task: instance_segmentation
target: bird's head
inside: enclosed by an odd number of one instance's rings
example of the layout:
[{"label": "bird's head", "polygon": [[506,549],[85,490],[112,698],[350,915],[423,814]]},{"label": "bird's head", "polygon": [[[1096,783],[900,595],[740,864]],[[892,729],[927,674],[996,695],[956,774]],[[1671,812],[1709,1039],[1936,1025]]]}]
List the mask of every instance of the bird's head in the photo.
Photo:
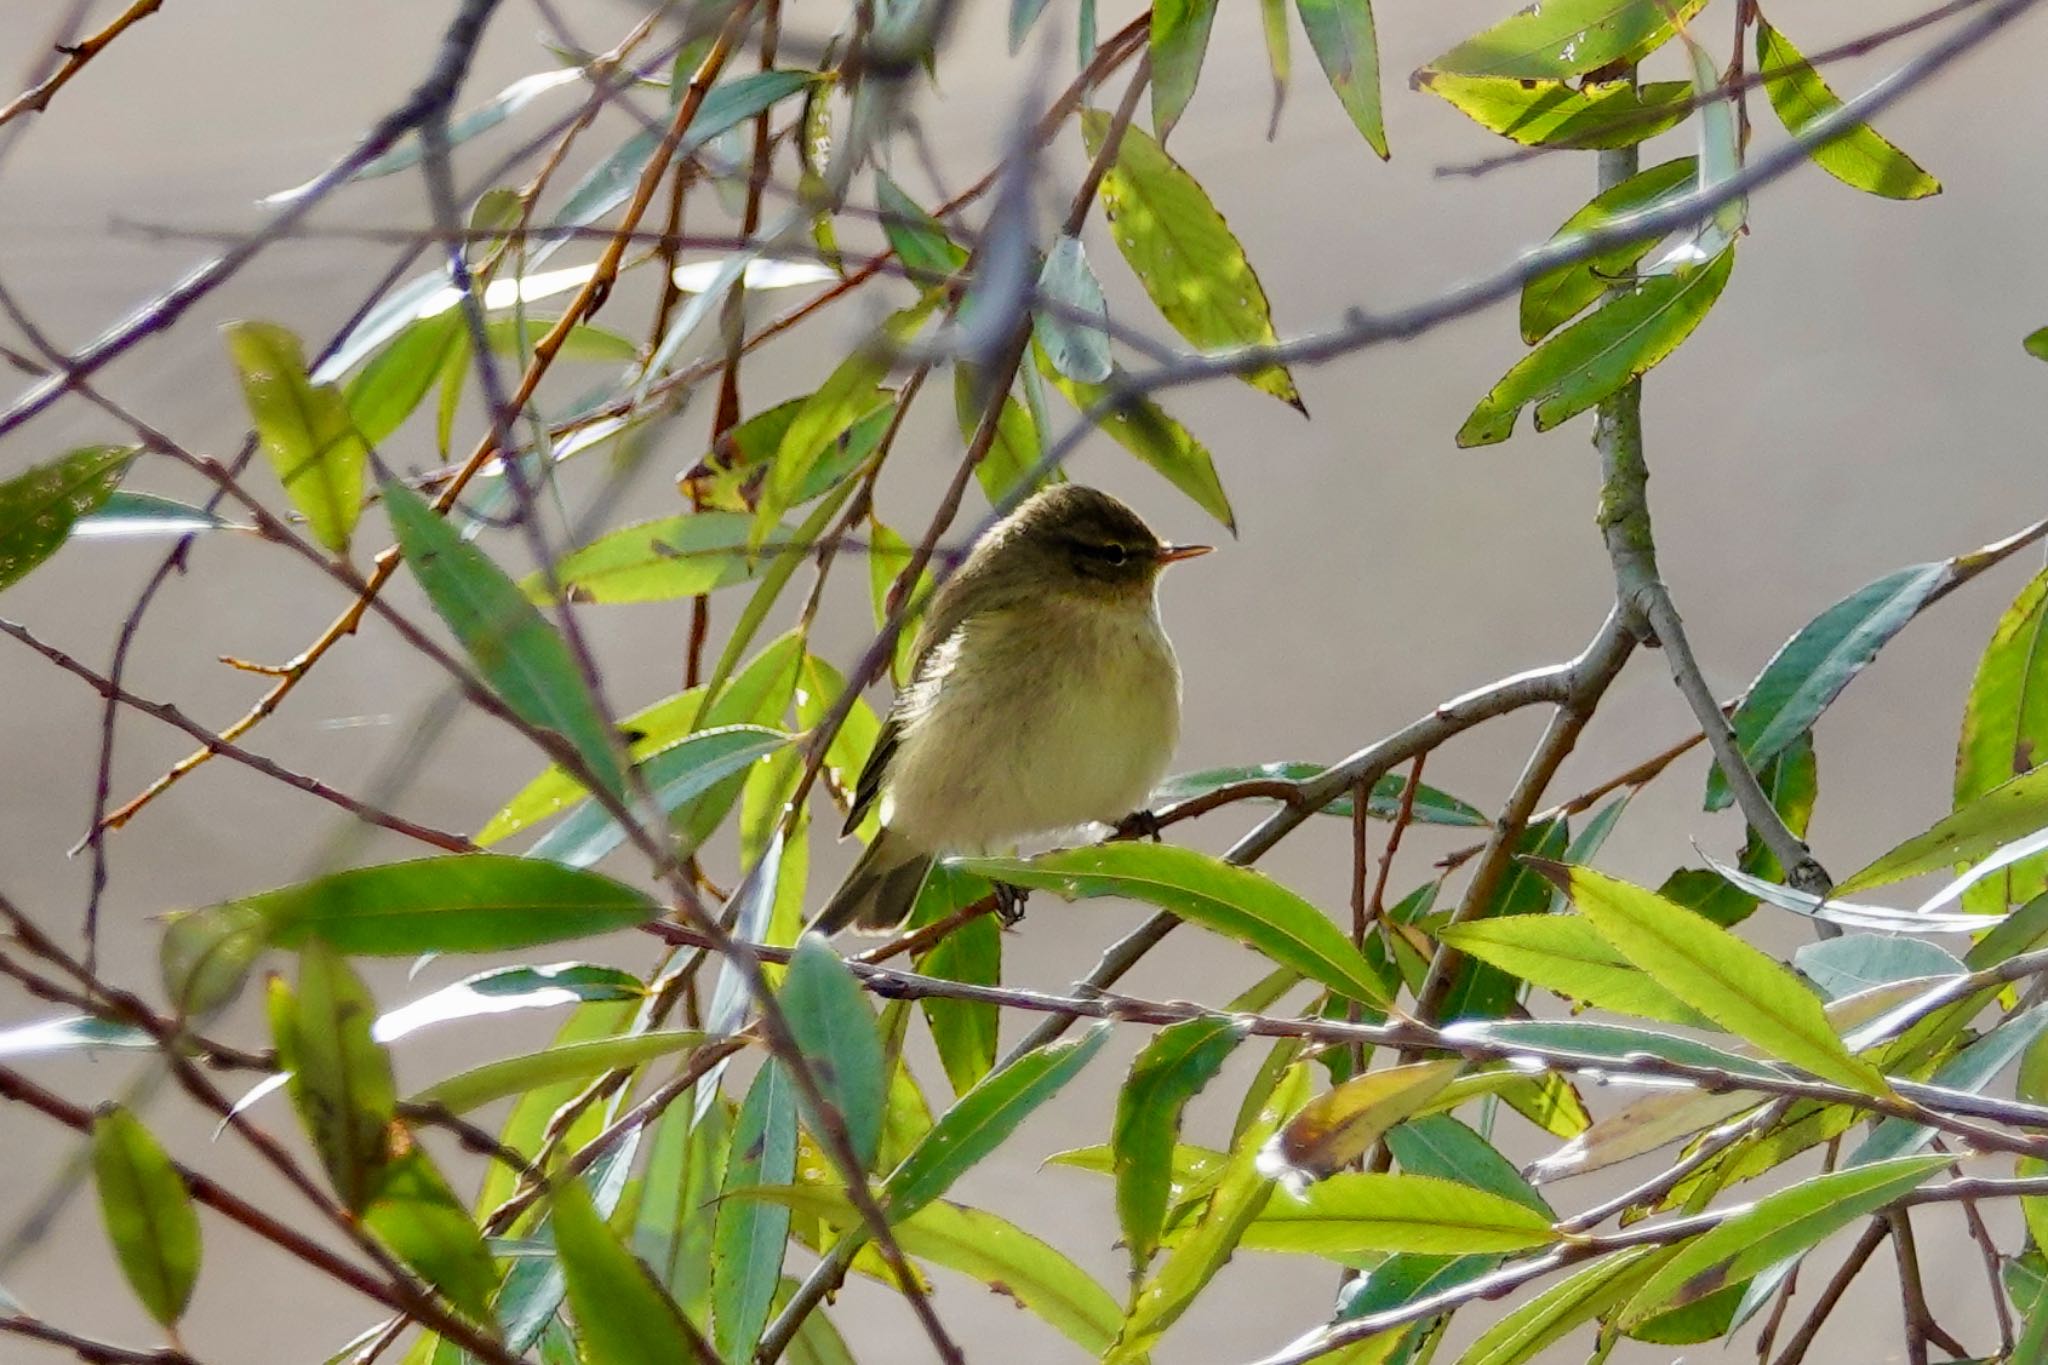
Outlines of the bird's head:
[{"label": "bird's head", "polygon": [[1103,491],[1073,483],[1052,485],[1029,498],[991,532],[984,547],[992,570],[1027,575],[1062,593],[1098,599],[1148,599],[1159,574],[1168,564],[1207,553],[1212,546],[1166,544],[1124,503]]}]

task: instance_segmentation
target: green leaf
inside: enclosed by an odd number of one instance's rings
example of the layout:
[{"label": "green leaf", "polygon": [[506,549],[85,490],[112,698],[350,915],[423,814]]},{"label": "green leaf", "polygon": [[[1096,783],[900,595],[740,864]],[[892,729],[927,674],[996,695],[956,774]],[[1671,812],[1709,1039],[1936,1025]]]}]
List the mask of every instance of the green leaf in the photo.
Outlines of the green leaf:
[{"label": "green leaf", "polygon": [[764,1328],[780,1276],[790,1220],[789,1209],[772,1204],[730,1198],[735,1192],[762,1185],[779,1186],[791,1183],[796,1166],[797,1130],[794,1088],[780,1063],[770,1062],[757,1074],[740,1108],[722,1187],[727,1197],[718,1206],[713,1243],[712,1282],[714,1338],[720,1360],[750,1360]]},{"label": "green leaf", "polygon": [[1037,285],[1042,302],[1060,306],[1033,310],[1033,334],[1046,359],[1058,373],[1079,383],[1099,384],[1111,378],[1112,368],[1110,341],[1106,331],[1107,307],[1100,285],[1089,266],[1080,237],[1062,234],[1047,256]]},{"label": "green leaf", "polygon": [[[1330,84],[1355,126],[1383,161],[1390,155],[1381,112],[1379,57],[1370,0],[1297,0],[1298,13],[1310,44]],[[1276,76],[1276,82],[1284,86],[1284,76]]]},{"label": "green leaf", "polygon": [[[992,1003],[945,999],[933,996],[920,1002],[948,1080],[956,1095],[964,1093],[988,1075],[996,1060],[1000,1030],[999,1012]],[[1000,982],[1003,948],[1001,932],[994,916],[983,915],[955,929],[918,960],[917,971],[930,976],[977,985],[995,985]],[[986,880],[969,876],[941,863],[927,877],[910,920],[914,928],[931,923],[989,893]]]},{"label": "green leaf", "polygon": [[701,1118],[694,1116],[689,1105],[674,1106],[657,1121],[633,1243],[667,1286],[682,1312],[700,1330],[710,1322],[713,1236],[731,1129],[728,1105],[722,1098],[707,1106]]},{"label": "green leaf", "polygon": [[226,529],[247,530],[208,509],[152,494],[115,490],[96,508],[78,517],[71,534],[80,539],[125,539],[147,537],[180,537],[196,532]]},{"label": "green leaf", "polygon": [[1161,1030],[1138,1055],[1118,1098],[1112,1141],[1115,1153],[1116,1203],[1123,1239],[1131,1257],[1133,1277],[1141,1275],[1157,1246],[1169,1206],[1172,1158],[1186,1105],[1215,1075],[1246,1033],[1244,1028],[1230,1020],[1212,1017],[1189,1020]]},{"label": "green leaf", "polygon": [[195,1286],[201,1259],[201,1233],[190,1194],[167,1154],[133,1113],[117,1105],[105,1105],[95,1114],[92,1127],[91,1157],[103,1220],[125,1278],[151,1316],[168,1329],[182,1317]]},{"label": "green leaf", "polygon": [[[1581,262],[1544,271],[1525,282],[1520,299],[1520,328],[1523,339],[1531,346],[1603,296],[1616,280],[1627,276],[1659,238],[1641,237],[1610,247]],[[1690,193],[1697,184],[1697,160],[1686,156],[1651,167],[1598,194],[1561,224],[1549,243],[1572,239],[1620,219]]]},{"label": "green leaf", "polygon": [[1960,975],[1967,969],[1963,963],[1940,948],[1925,941],[1882,934],[1851,934],[1804,945],[1794,955],[1794,966],[1831,999],[1844,997],[1875,986],[1929,976]]},{"label": "green leaf", "polygon": [[455,1114],[465,1113],[496,1100],[565,1081],[586,1080],[615,1069],[629,1069],[658,1058],[702,1046],[708,1036],[695,1030],[663,1030],[555,1046],[543,1051],[498,1059],[463,1071],[409,1096],[408,1103],[440,1106]]},{"label": "green leaf", "polygon": [[2048,360],[2048,326],[2029,333],[2023,340],[2023,350],[2038,359]]},{"label": "green leaf", "polygon": [[1593,82],[1576,86],[1561,80],[1542,81],[1425,71],[1418,73],[1418,83],[1487,129],[1523,145],[1573,149],[1604,149],[1630,146],[1675,127],[1693,111],[1693,91],[1688,81],[1652,82],[1639,87],[1627,80]]},{"label": "green leaf", "polygon": [[1523,79],[1554,80],[1588,73],[1617,62],[1632,61],[1658,47],[1704,6],[1705,0],[1548,0],[1525,9],[1462,42],[1429,64],[1426,70]]},{"label": "green leaf", "polygon": [[465,355],[468,343],[463,313],[457,308],[409,323],[371,357],[368,363],[348,381],[343,390],[345,408],[363,440],[373,447],[385,441],[407,420],[432,388],[454,356]]},{"label": "green leaf", "polygon": [[[791,736],[761,726],[735,725],[699,731],[653,755],[638,766],[656,805],[683,835],[678,848],[684,855],[694,850],[731,808],[746,770],[791,743]],[[588,800],[532,846],[526,856],[576,868],[591,866],[625,841],[625,831],[607,808]]]},{"label": "green leaf", "polygon": [[20,580],[63,545],[78,520],[106,502],[138,451],[134,447],[86,446],[53,461],[37,465],[0,484],[0,591]]},{"label": "green leaf", "polygon": [[[1994,1027],[1951,1057],[1930,1076],[1930,1084],[1952,1091],[1977,1094],[2042,1036],[2048,1025],[2048,1007],[2037,1006]],[[1916,1152],[1935,1137],[1934,1128],[1896,1117],[1887,1117],[1845,1158],[1844,1167],[1868,1165]]]},{"label": "green leaf", "polygon": [[567,962],[493,969],[474,974],[380,1015],[373,1028],[373,1035],[379,1042],[392,1043],[422,1028],[459,1019],[585,1001],[637,1001],[646,997],[646,986],[630,973],[589,963]]},{"label": "green leaf", "polygon": [[[1957,753],[1953,803],[1959,810],[2005,781],[2030,770],[2048,754],[2048,687],[2039,686],[2048,671],[2048,570],[2031,579],[2003,613],[1981,656],[1965,707]],[[2013,864],[1967,890],[1962,904],[1967,911],[1990,913],[2031,899],[2048,887],[2048,859],[2034,858]]]},{"label": "green leaf", "polygon": [[1079,1040],[1031,1051],[991,1074],[955,1102],[882,1184],[880,1196],[893,1225],[943,1195],[956,1179],[995,1150],[1030,1114],[1050,1099],[1085,1066],[1108,1038],[1107,1027],[1096,1027]]},{"label": "green leaf", "polygon": [[[870,546],[868,555],[870,594],[876,626],[880,628],[890,614],[897,581],[912,559],[913,549],[903,537],[878,519],[871,519],[869,527]],[[929,602],[933,581],[928,565],[919,571],[915,582],[906,588],[912,608],[905,617],[894,648],[891,669],[894,679],[900,688],[910,681],[919,624]]]},{"label": "green leaf", "polygon": [[1390,1128],[1415,1113],[1443,1090],[1465,1065],[1459,1059],[1396,1066],[1356,1076],[1307,1104],[1286,1123],[1260,1155],[1260,1169],[1269,1175],[1291,1174],[1297,1179],[1326,1179],[1358,1159]]},{"label": "green leaf", "polygon": [[[994,1213],[939,1199],[891,1227],[904,1253],[974,1278],[1038,1316],[1092,1355],[1099,1355],[1113,1340],[1120,1316],[1114,1299],[1087,1273],[1056,1249]],[[796,1186],[743,1191],[744,1198],[770,1200],[819,1219],[840,1230],[857,1230],[861,1222],[857,1209],[842,1191],[818,1186]]]},{"label": "green leaf", "polygon": [[[1150,137],[1137,128],[1129,128],[1099,188],[1114,240],[1161,314],[1188,342],[1205,351],[1278,343],[1266,295],[1239,242],[1202,187]],[[1272,365],[1244,374],[1245,381],[1301,410],[1302,406],[1292,377],[1282,365]],[[1109,114],[1089,109],[1080,116],[1089,155],[1096,154],[1108,132]]]},{"label": "green leaf", "polygon": [[553,1186],[553,1228],[569,1302],[575,1315],[584,1365],[671,1365],[708,1356],[711,1352],[648,1270],[612,1233],[581,1180],[565,1179]]},{"label": "green leaf", "polygon": [[[1160,0],[1153,7],[1149,29],[1152,72],[1152,106],[1155,131],[1163,141],[1180,118],[1194,90],[1208,45],[1218,0]],[[1090,142],[1091,156],[1096,144]]]},{"label": "green leaf", "polygon": [[1598,1259],[1492,1323],[1462,1356],[1458,1365],[1519,1365],[1539,1358],[1539,1354],[1582,1323],[1604,1314],[1632,1293],[1667,1255],[1664,1247],[1632,1247]]},{"label": "green leaf", "polygon": [[[1857,674],[1874,659],[1878,651],[1942,589],[1954,580],[1959,562],[1952,559],[1909,566],[1870,583],[1827,608],[1782,645],[1752,683],[1731,719],[1746,762],[1758,768],[1805,732]],[[1707,809],[1724,809],[1731,799],[1717,766],[1709,783]]]},{"label": "green leaf", "polygon": [[410,1145],[382,1171],[372,1201],[363,1214],[363,1222],[373,1235],[474,1321],[489,1322],[491,1297],[497,1290],[500,1275],[473,1219],[422,1148]]},{"label": "green leaf", "polygon": [[1460,1253],[1521,1250],[1553,1244],[1560,1239],[1548,1215],[1523,1203],[1455,1181],[1414,1174],[1371,1174],[1348,1172],[1336,1174],[1297,1195],[1284,1190],[1276,1194],[1245,1234],[1246,1247],[1336,1256],[1361,1251]]},{"label": "green leaf", "polygon": [[661,908],[643,893],[593,873],[501,855],[464,853],[351,870],[191,913],[175,922],[174,930],[205,917],[225,928],[256,932],[259,944],[295,949],[319,942],[351,955],[408,956],[430,953],[507,951],[628,928],[657,916]]},{"label": "green leaf", "polygon": [[943,226],[905,193],[891,178],[878,169],[875,174],[877,204],[884,233],[913,284],[923,288],[946,281],[966,265],[969,256],[965,249],[953,242]]},{"label": "green leaf", "polygon": [[[582,1090],[584,1083],[571,1081],[541,1086],[518,1097],[499,1131],[499,1143],[529,1158],[537,1156],[557,1113]],[[554,1035],[554,1045],[561,1046],[628,1033],[641,1006],[635,1001],[601,1001],[582,1004],[575,1008]],[[473,1207],[480,1213],[488,1213],[513,1194],[522,1177],[506,1163],[493,1162],[486,1165]],[[593,1138],[605,1122],[604,1106],[590,1105],[566,1128],[558,1142],[572,1150]],[[500,1296],[497,1306],[501,1317],[510,1324],[505,1294]],[[552,1291],[559,1298],[559,1286]]]},{"label": "green leaf", "polygon": [[395,1112],[396,1093],[388,1055],[370,1036],[375,1010],[370,995],[342,957],[326,944],[313,942],[303,949],[296,995],[278,978],[272,981],[270,1015],[280,1068],[289,1073],[288,1092],[343,1205],[352,1212],[361,1212],[373,1197],[390,1153],[388,1132]]},{"label": "green leaf", "polygon": [[402,552],[435,609],[466,650],[483,677],[516,715],[533,726],[555,731],[575,746],[594,776],[612,792],[623,793],[623,779],[606,724],[567,645],[487,554],[466,541],[415,493],[394,480],[383,484],[383,496]]},{"label": "green leaf", "polygon": [[0,1030],[0,1059],[99,1049],[154,1050],[158,1045],[154,1037],[140,1028],[112,1023],[87,1015],[71,1015],[40,1020]]},{"label": "green leaf", "polygon": [[[809,1064],[826,1101],[836,1110],[863,1170],[873,1162],[880,1139],[889,1091],[882,1041],[860,985],[843,962],[819,936],[807,934],[798,945],[778,995],[795,1042]],[[814,1134],[826,1126],[820,1116],[808,1116]]]},{"label": "green leaf", "polygon": [[[1228,529],[1235,533],[1234,513],[1219,480],[1210,452],[1179,423],[1149,398],[1139,396],[1122,403],[1098,421],[1098,428],[1177,488]],[[1040,348],[1037,366],[1078,410],[1087,413],[1111,398],[1125,378],[1120,368],[1113,366],[1110,384],[1100,386],[1084,384],[1060,374]]]},{"label": "green leaf", "polygon": [[[1808,151],[1812,159],[1828,173],[1849,186],[1884,198],[1908,200],[1939,194],[1942,185],[1908,156],[1865,124],[1853,122]],[[1790,42],[1766,21],[1758,20],[1756,40],[1757,65],[1769,102],[1788,131],[1797,138],[1804,130],[1841,107],[1841,101]]]},{"label": "green leaf", "polygon": [[1586,410],[1660,363],[1692,333],[1720,294],[1733,267],[1732,246],[1709,261],[1646,279],[1633,292],[1623,295],[1549,339],[1515,365],[1476,406],[1457,434],[1457,445],[1467,447],[1498,443],[1511,435],[1522,408],[1534,402],[1536,430],[1545,431]]},{"label": "green leaf", "polygon": [[159,949],[159,972],[173,1009],[178,1015],[204,1017],[232,1000],[240,991],[250,968],[268,945],[265,917],[253,910],[231,903],[225,907],[171,914]]},{"label": "green leaf", "polygon": [[1385,988],[1359,953],[1329,919],[1307,901],[1260,874],[1183,847],[1161,844],[1117,843],[1050,852],[1032,859],[992,858],[959,860],[958,866],[997,881],[1052,891],[1068,899],[1123,896],[1160,906],[1189,921],[1246,944],[1278,964],[1291,967],[1349,997],[1382,1008],[1388,1004]]},{"label": "green leaf", "polygon": [[[602,603],[650,602],[697,596],[750,578],[760,567],[759,557],[747,552],[748,533],[753,519],[744,513],[708,510],[691,514],[644,521],[620,527],[563,556],[555,567],[555,581],[572,600]],[[536,572],[519,585],[531,601],[549,602],[548,583]]]},{"label": "green leaf", "polygon": [[368,454],[363,437],[356,429],[342,394],[330,384],[316,384],[308,377],[299,340],[288,330],[269,323],[237,322],[226,325],[224,335],[261,445],[293,505],[304,515],[316,540],[338,554],[345,553],[362,506]]},{"label": "green leaf", "polygon": [[[1043,451],[1039,424],[1031,408],[1006,394],[992,444],[975,468],[976,478],[991,506],[999,506],[1012,496],[1023,497],[1022,485],[1037,476],[1028,492],[1065,478],[1057,469],[1039,477],[1037,471]],[[976,375],[967,366],[955,365],[955,409],[964,442],[971,442],[983,416],[984,395],[977,393]],[[1041,345],[1036,348],[1041,366],[1048,363]]]},{"label": "green leaf", "polygon": [[1808,1249],[1846,1225],[1899,1199],[1953,1160],[1949,1155],[1937,1154],[1874,1163],[1823,1174],[1769,1194],[1686,1244],[1621,1309],[1623,1321],[1639,1321],[1661,1308],[1693,1302],[1729,1284],[1735,1284],[1791,1254]]},{"label": "green leaf", "polygon": [[[1214,768],[1170,776],[1155,787],[1149,801],[1153,808],[1204,795],[1219,788],[1243,782],[1274,780],[1300,782],[1319,777],[1329,770],[1326,765],[1309,762],[1276,762],[1263,764]],[[1483,811],[1424,783],[1417,790],[1409,816],[1413,823],[1479,828],[1491,823]],[[1407,779],[1399,774],[1384,774],[1374,785],[1367,799],[1368,816],[1391,821],[1400,815]],[[1317,813],[1350,821],[1353,813],[1352,798],[1347,793],[1318,808]]]},{"label": "green leaf", "polygon": [[1783,1078],[1776,1068],[1694,1040],[1649,1030],[1584,1019],[1560,1020],[1461,1020],[1446,1027],[1451,1036],[1494,1043],[1502,1046],[1574,1052],[1602,1060],[1620,1061],[1638,1055],[1664,1058],[1687,1065],[1714,1068],[1736,1077]]},{"label": "green leaf", "polygon": [[1885,1079],[1870,1064],[1851,1055],[1817,1001],[1785,967],[1731,933],[1643,889],[1585,868],[1565,868],[1552,864],[1542,869],[1565,887],[1580,911],[1631,961],[1677,997],[1730,1031],[1757,1045],[1768,1056],[1797,1066],[1819,1077],[1872,1095],[1889,1093]]},{"label": "green leaf", "polygon": [[1712,1022],[1639,970],[1603,938],[1588,919],[1573,915],[1517,915],[1448,925],[1437,931],[1437,939],[1459,951],[1539,987],[1598,1008],[1695,1027],[1712,1027]]},{"label": "green leaf", "polygon": [[1955,863],[1975,861],[2016,840],[2048,826],[2048,764],[1996,786],[1935,824],[1932,828],[1899,845],[1844,881],[1836,890],[1841,895],[1937,870]]},{"label": "green leaf", "polygon": [[1464,1123],[1443,1113],[1407,1119],[1389,1130],[1384,1139],[1402,1171],[1450,1179],[1508,1198],[1546,1217],[1553,1217],[1552,1209],[1499,1150]]}]

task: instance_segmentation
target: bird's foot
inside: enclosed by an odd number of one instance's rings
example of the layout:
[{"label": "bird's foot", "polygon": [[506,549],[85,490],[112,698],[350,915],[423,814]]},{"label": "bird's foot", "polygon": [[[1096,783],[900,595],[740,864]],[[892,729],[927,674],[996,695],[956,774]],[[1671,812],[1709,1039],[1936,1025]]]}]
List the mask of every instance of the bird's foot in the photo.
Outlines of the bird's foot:
[{"label": "bird's foot", "polygon": [[1154,842],[1162,842],[1162,826],[1153,811],[1141,809],[1130,814],[1116,825],[1116,834],[1122,839],[1149,839]]},{"label": "bird's foot", "polygon": [[1023,920],[1029,893],[1027,889],[1010,883],[995,882],[993,888],[997,903],[996,912],[1004,928],[1013,928]]}]

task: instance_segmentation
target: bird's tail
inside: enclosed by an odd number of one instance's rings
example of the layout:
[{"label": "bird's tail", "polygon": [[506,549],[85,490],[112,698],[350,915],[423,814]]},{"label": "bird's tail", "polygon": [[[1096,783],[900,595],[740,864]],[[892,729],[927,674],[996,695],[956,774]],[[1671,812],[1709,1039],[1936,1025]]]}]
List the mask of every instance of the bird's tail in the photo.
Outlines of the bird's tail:
[{"label": "bird's tail", "polygon": [[909,915],[934,858],[884,827],[879,831],[849,875],[809,927],[814,931],[828,936],[850,926],[865,932],[885,932],[901,924]]}]

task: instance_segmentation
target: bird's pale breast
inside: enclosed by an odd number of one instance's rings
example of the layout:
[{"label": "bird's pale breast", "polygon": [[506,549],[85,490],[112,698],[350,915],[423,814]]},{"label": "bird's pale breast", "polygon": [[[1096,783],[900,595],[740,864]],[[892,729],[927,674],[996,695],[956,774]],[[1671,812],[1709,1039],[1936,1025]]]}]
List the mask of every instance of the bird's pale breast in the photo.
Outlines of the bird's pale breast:
[{"label": "bird's pale breast", "polygon": [[[903,707],[904,735],[885,794],[884,821],[925,847],[959,852],[995,848],[1029,835],[1119,819],[1141,808],[1169,761],[1178,737],[1180,677],[1172,650],[1150,605],[1066,601],[974,617],[938,648]],[[958,667],[963,652],[976,662],[967,670]]]}]

